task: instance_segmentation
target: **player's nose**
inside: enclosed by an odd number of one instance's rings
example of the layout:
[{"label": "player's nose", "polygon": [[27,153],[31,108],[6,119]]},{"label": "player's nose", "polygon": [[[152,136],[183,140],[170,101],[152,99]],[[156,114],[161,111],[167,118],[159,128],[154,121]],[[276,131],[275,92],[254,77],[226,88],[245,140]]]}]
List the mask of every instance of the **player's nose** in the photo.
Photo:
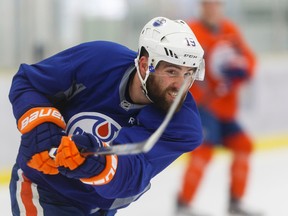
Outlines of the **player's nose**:
[{"label": "player's nose", "polygon": [[173,80],[173,87],[178,88],[176,89],[180,89],[180,88],[184,82],[185,78],[185,76],[183,75],[177,75],[179,76],[175,76]]}]

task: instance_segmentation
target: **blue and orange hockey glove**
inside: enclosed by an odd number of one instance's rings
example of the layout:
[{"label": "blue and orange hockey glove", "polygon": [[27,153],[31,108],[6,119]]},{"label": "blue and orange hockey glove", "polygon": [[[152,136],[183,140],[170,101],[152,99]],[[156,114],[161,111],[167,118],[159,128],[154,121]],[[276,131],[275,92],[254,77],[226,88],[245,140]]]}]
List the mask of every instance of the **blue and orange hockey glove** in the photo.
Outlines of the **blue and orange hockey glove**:
[{"label": "blue and orange hockey glove", "polygon": [[61,174],[66,176],[70,178],[79,179],[84,183],[94,185],[101,185],[106,184],[111,181],[114,176],[116,172],[118,160],[116,155],[98,156],[93,155],[85,157],[81,155],[81,151],[82,152],[92,151],[107,144],[102,142],[96,137],[89,133],[85,133],[81,135],[74,135],[70,137],[64,136],[59,147],[57,151],[55,160],[59,170]]},{"label": "blue and orange hockey glove", "polygon": [[247,70],[242,68],[232,67],[227,68],[223,69],[222,74],[223,72],[224,77],[225,77],[230,80],[233,81],[242,80],[246,78],[248,74],[247,75]]},{"label": "blue and orange hockey glove", "polygon": [[65,134],[64,130],[66,126],[62,116],[58,110],[52,107],[38,107],[28,110],[18,121],[18,130],[22,133],[21,140],[21,144],[19,149],[19,153],[28,166],[46,174],[54,175],[59,173],[56,165],[54,160],[49,156],[48,151],[53,147],[58,147],[60,143],[62,138]]}]

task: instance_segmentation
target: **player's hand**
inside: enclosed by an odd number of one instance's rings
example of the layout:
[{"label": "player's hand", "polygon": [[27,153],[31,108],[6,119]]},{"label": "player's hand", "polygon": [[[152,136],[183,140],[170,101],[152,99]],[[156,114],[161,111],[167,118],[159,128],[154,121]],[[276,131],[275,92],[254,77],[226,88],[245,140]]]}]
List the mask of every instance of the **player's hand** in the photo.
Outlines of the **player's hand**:
[{"label": "player's hand", "polygon": [[28,166],[46,174],[54,175],[59,173],[56,165],[54,160],[50,158],[48,152],[51,148],[59,146],[61,139],[65,134],[64,130],[66,125],[61,114],[58,110],[53,107],[36,107],[29,110],[22,115],[18,120],[18,130],[22,133],[21,140],[21,144],[19,150],[19,154],[21,155],[22,159]]},{"label": "player's hand", "polygon": [[99,185],[108,183],[112,179],[115,174],[117,166],[117,158],[115,155],[101,156],[89,156],[85,157],[80,154],[83,152],[95,149],[104,145],[98,138],[89,133],[85,133],[81,135],[74,135],[70,137],[63,137],[57,151],[55,161],[61,174],[71,178],[79,179],[83,182],[87,184]]},{"label": "player's hand", "polygon": [[221,71],[225,78],[231,81],[237,81],[245,79],[248,75],[247,70],[247,61],[244,57],[240,55],[236,55],[229,60],[229,63],[223,65],[222,69]]},{"label": "player's hand", "polygon": [[49,157],[48,151],[53,147],[58,147],[61,141],[61,137],[65,135],[63,129],[53,123],[47,122],[48,123],[43,123],[37,126],[29,132],[22,135],[21,138],[21,143],[19,152],[28,166],[42,172],[46,174],[54,175],[59,173],[56,165],[54,160]]},{"label": "player's hand", "polygon": [[238,67],[230,67],[223,69],[222,74],[223,72],[224,77],[231,81],[243,80],[244,79],[247,77],[247,73],[246,69]]}]

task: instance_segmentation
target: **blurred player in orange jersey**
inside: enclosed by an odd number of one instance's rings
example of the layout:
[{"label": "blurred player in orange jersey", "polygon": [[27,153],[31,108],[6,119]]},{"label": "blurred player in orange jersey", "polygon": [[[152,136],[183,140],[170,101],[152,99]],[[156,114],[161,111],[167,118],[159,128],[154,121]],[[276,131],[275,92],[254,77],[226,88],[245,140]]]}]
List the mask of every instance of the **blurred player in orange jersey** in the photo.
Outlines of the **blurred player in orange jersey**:
[{"label": "blurred player in orange jersey", "polygon": [[233,215],[254,215],[244,208],[241,200],[244,195],[245,189],[247,185],[247,179],[249,172],[249,158],[253,149],[253,145],[249,137],[243,130],[236,120],[239,87],[253,75],[256,61],[254,55],[242,37],[237,27],[230,21],[224,17],[223,8],[224,3],[223,0],[200,0],[201,8],[200,20],[192,20],[189,24],[205,51],[206,73],[204,82],[195,84],[191,89],[198,106],[203,126],[204,138],[203,144],[191,153],[191,157],[184,175],[182,187],[177,198],[177,211],[183,215],[197,215],[190,206],[194,199],[205,170],[212,157],[213,149],[216,145],[221,145],[233,152],[233,159],[231,169],[231,180],[228,212]]}]

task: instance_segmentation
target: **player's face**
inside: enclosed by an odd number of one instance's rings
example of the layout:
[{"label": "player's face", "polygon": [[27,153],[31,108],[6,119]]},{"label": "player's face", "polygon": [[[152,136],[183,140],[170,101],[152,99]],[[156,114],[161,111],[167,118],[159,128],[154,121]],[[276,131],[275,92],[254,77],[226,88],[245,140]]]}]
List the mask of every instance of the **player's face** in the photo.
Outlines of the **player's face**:
[{"label": "player's face", "polygon": [[173,102],[177,95],[184,81],[184,79],[188,79],[188,83],[185,92],[186,92],[183,96],[180,104],[177,110],[179,110],[183,103],[190,86],[194,80],[195,72],[196,74],[196,69],[187,67],[181,66],[176,65],[162,61],[159,64],[155,71],[156,72],[151,73],[147,81],[147,86],[148,94],[152,101],[160,108],[165,111],[167,111]]}]

